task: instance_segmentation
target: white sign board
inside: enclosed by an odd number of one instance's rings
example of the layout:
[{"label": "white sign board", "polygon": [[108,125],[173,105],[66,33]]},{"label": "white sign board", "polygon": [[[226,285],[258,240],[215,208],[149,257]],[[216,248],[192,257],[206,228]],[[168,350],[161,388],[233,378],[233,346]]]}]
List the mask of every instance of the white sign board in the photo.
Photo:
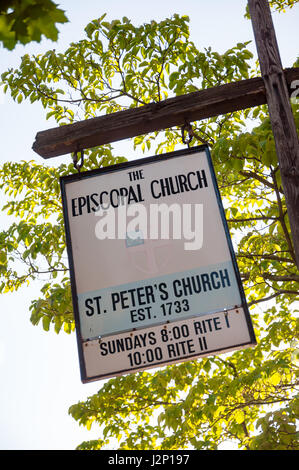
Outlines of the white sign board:
[{"label": "white sign board", "polygon": [[[109,375],[114,372],[113,359],[94,352],[98,349],[98,338],[113,338],[128,332],[158,328],[166,322],[180,322],[237,308],[242,309],[247,338],[245,342],[234,337],[226,349],[236,344],[255,344],[255,339],[225,218],[208,148],[202,146],[161,156],[152,157],[61,178],[61,184],[75,317],[81,367],[82,381],[90,381],[89,371],[97,356],[106,371],[107,361],[111,364]],[[163,353],[163,364],[168,356]],[[127,363],[123,369],[129,371]],[[216,350],[222,350],[220,343]]]}]

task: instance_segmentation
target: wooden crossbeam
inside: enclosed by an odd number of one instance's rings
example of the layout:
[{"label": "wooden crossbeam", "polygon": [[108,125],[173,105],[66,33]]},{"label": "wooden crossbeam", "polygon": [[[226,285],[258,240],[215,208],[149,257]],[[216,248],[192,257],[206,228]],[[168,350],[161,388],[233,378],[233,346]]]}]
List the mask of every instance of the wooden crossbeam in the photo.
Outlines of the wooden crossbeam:
[{"label": "wooden crossbeam", "polygon": [[[133,137],[144,134],[177,126],[181,126],[186,123],[232,112],[268,103],[263,78],[257,77],[251,79],[239,81],[168,99],[161,102],[148,104],[140,107],[114,113],[38,132],[32,147],[35,152],[46,159]],[[288,93],[292,93],[291,83],[299,78],[299,68],[283,70],[288,88]]]}]

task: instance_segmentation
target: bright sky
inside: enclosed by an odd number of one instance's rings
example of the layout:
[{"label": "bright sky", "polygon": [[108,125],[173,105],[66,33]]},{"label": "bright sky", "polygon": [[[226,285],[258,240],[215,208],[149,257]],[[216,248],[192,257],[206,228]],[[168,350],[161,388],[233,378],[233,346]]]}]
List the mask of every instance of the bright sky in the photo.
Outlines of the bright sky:
[{"label": "bright sky", "polygon": [[[80,427],[68,414],[68,407],[96,393],[101,386],[101,382],[83,385],[80,380],[76,340],[75,335],[45,333],[41,326],[34,327],[29,320],[29,306],[32,300],[39,296],[38,286],[32,286],[12,294],[5,294],[0,297],[0,372],[1,376],[0,399],[0,450],[48,450],[73,449],[84,440],[96,439],[100,433],[95,427],[88,431]],[[0,48],[0,73],[11,67],[16,67],[24,53],[41,53],[54,48],[62,52],[71,41],[76,41],[84,37],[84,28],[88,22],[106,13],[109,21],[127,16],[137,25],[154,19],[158,21],[177,13],[190,16],[191,38],[199,48],[210,47],[221,53],[238,43],[254,39],[250,21],[244,19],[246,0],[166,0],[153,0],[149,2],[114,0],[107,2],[92,0],[56,0],[60,7],[65,10],[70,23],[61,26],[58,44],[46,41],[40,44],[31,44],[25,47],[19,45],[12,53]],[[42,105],[23,102],[20,106],[0,91],[0,103],[1,161],[35,160],[42,164],[42,159],[35,154],[31,148],[37,132],[53,126],[46,119]],[[291,67],[298,54],[299,5],[284,14],[274,14],[274,20],[283,66]],[[71,156],[54,158],[52,163],[69,162]],[[1,230],[7,223],[7,218],[0,215]],[[250,49],[256,54],[254,43]]]}]

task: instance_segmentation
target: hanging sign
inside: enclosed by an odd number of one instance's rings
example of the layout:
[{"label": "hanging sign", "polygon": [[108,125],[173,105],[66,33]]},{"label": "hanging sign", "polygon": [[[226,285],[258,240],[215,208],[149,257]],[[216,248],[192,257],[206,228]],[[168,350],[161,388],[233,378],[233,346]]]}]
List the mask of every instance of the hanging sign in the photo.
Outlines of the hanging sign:
[{"label": "hanging sign", "polygon": [[[62,177],[61,185],[71,281],[82,381],[85,382],[212,353],[255,344],[255,338],[230,237],[227,226],[208,147],[201,146]],[[214,324],[211,330],[201,333],[198,326]],[[175,338],[178,331],[187,335]],[[166,338],[165,331],[172,332]]]}]

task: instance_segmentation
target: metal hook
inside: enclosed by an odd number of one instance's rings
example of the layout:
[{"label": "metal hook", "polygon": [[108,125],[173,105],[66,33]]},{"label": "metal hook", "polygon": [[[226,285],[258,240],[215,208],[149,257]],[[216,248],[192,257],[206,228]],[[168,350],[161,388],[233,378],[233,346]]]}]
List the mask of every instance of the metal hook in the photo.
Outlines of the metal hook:
[{"label": "metal hook", "polygon": [[[190,144],[193,138],[193,130],[191,124],[186,122],[182,127],[181,129],[182,135],[182,139],[183,143],[187,145],[189,147]],[[188,132],[188,139],[185,139],[185,135],[184,137],[185,131]]]},{"label": "metal hook", "polygon": [[80,151],[75,151],[73,157],[73,161],[75,169],[80,173],[80,171],[84,163],[84,151],[82,150],[80,150],[81,155],[80,158],[80,163],[78,163],[78,152]]}]

